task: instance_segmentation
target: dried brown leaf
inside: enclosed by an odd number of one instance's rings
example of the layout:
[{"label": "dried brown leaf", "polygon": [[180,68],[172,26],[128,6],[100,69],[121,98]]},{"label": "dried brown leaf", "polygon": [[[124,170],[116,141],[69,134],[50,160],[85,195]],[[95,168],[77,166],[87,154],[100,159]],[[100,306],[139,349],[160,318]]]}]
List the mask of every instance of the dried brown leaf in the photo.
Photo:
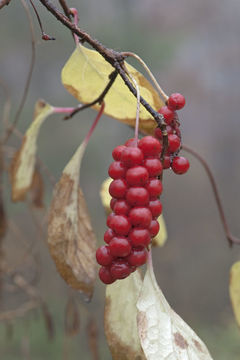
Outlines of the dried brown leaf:
[{"label": "dried brown leaf", "polygon": [[10,173],[12,188],[12,201],[16,202],[19,201],[24,201],[26,194],[30,188],[32,183],[35,167],[36,162],[37,140],[38,134],[41,126],[48,116],[53,113],[53,107],[42,100],[40,100],[35,104],[35,109],[33,121],[25,134],[23,138],[21,147],[16,153],[12,161],[10,169]]},{"label": "dried brown leaf", "polygon": [[96,320],[93,318],[91,318],[88,323],[87,326],[88,343],[90,350],[92,354],[92,359],[94,360],[98,360],[100,359],[98,345],[98,330]]},{"label": "dried brown leaf", "polygon": [[56,184],[50,210],[48,233],[48,241],[50,253],[54,260],[58,271],[63,278],[70,286],[83,292],[89,301],[91,299],[96,273],[96,262],[95,258],[96,244],[96,240],[91,225],[86,205],[83,194],[78,184],[79,176],[79,172],[81,160],[85,148],[82,144],[76,152],[71,160],[65,168],[59,182]]},{"label": "dried brown leaf", "polygon": [[32,203],[34,207],[39,208],[44,208],[43,198],[44,196],[44,184],[42,176],[38,169],[35,169],[33,176],[31,187],[30,189],[31,193]]},{"label": "dried brown leaf", "polygon": [[137,310],[136,305],[142,285],[142,279],[139,271],[136,271],[127,278],[122,281],[118,281],[111,285],[106,287],[105,315],[104,320],[105,333],[112,356],[113,360],[145,360],[144,354],[141,348],[137,327]]}]

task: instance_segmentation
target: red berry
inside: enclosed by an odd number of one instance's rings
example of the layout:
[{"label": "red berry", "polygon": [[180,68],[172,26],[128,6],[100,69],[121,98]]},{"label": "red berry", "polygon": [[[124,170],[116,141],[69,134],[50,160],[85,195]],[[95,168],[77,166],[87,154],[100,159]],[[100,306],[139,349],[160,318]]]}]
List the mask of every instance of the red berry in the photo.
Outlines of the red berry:
[{"label": "red berry", "polygon": [[118,235],[127,235],[129,232],[131,228],[131,224],[129,220],[126,216],[122,215],[115,215],[112,219],[110,223],[110,226],[113,231]]},{"label": "red berry", "polygon": [[125,146],[130,147],[136,147],[139,141],[138,139],[137,143],[135,138],[130,138],[132,139],[128,139],[125,143]]},{"label": "red berry", "polygon": [[174,172],[174,173],[179,174],[183,174],[187,172],[190,166],[189,161],[184,157],[175,157],[172,162],[172,163],[171,167]]},{"label": "red berry", "polygon": [[98,263],[99,264],[105,266],[111,265],[113,258],[110,252],[110,248],[107,246],[101,246],[101,247],[97,249],[96,254],[96,259]]},{"label": "red berry", "polygon": [[149,195],[147,190],[143,187],[132,187],[127,191],[126,198],[127,202],[132,206],[143,206],[148,205],[149,201]]},{"label": "red berry", "polygon": [[170,164],[171,166],[170,161],[170,156],[165,155],[164,158],[163,165],[163,169],[167,169],[170,168]]},{"label": "red berry", "polygon": [[173,110],[171,110],[168,106],[164,106],[157,112],[163,115],[165,120],[165,123],[168,125],[170,125],[174,119],[174,115],[175,115]]},{"label": "red berry", "polygon": [[128,240],[124,237],[114,237],[111,241],[109,245],[109,248],[110,252],[113,257],[124,257],[129,255],[131,251],[131,246]]},{"label": "red berry", "polygon": [[148,254],[147,250],[143,247],[135,247],[137,248],[133,248],[130,254],[127,258],[128,262],[131,266],[140,266],[146,263],[147,259],[147,254]]},{"label": "red berry", "polygon": [[130,275],[131,271],[130,265],[129,265],[127,261],[122,259],[118,259],[113,262],[110,268],[110,272],[112,276],[115,280],[118,279],[123,279]]},{"label": "red berry", "polygon": [[168,137],[168,149],[170,153],[172,153],[176,152],[179,148],[181,144],[180,138],[177,135],[173,134],[169,134]]},{"label": "red berry", "polygon": [[155,178],[150,178],[148,184],[146,186],[146,190],[148,191],[150,199],[154,199],[161,195],[163,188],[161,181]]},{"label": "red berry", "polygon": [[150,233],[151,237],[155,237],[158,233],[160,228],[160,226],[157,220],[153,219],[155,220],[152,220],[148,229],[148,230]]},{"label": "red berry", "polygon": [[124,178],[126,171],[126,169],[122,163],[123,162],[118,161],[114,161],[114,162],[110,164],[109,168],[108,173],[111,178],[116,179]]},{"label": "red berry", "polygon": [[130,232],[129,236],[130,242],[131,240],[131,245],[135,247],[142,246],[148,246],[151,241],[151,237],[149,232],[147,229],[135,228]]},{"label": "red berry", "polygon": [[160,200],[156,199],[157,200],[151,200],[149,203],[149,208],[151,212],[153,217],[155,218],[159,216],[162,212],[162,202],[161,204]]},{"label": "red berry", "polygon": [[169,108],[169,109],[173,110],[173,111],[182,109],[184,107],[185,103],[185,99],[183,95],[179,93],[172,93],[169,98],[167,103]]},{"label": "red berry", "polygon": [[138,226],[142,228],[148,228],[150,224],[152,219],[152,215],[150,210],[146,207],[135,207],[131,209],[129,213],[129,219],[132,225],[134,226]]},{"label": "red berry", "polygon": [[110,272],[110,269],[108,267],[104,267],[104,266],[99,269],[99,277],[101,281],[105,284],[110,284],[114,282],[115,280],[112,276]]},{"label": "red berry", "polygon": [[138,186],[138,185],[142,186],[146,184],[148,182],[149,176],[148,172],[146,168],[142,166],[135,166],[135,167],[128,169],[126,173],[126,180],[128,184],[129,185],[133,185]]},{"label": "red berry", "polygon": [[129,213],[130,209],[130,207],[126,200],[117,200],[114,205],[114,208],[113,209],[116,215],[127,215]]},{"label": "red berry", "polygon": [[137,147],[124,147],[126,148],[122,151],[121,160],[126,167],[131,167],[137,165],[141,165],[141,164],[143,160],[143,154],[141,150]]},{"label": "red berry", "polygon": [[162,146],[160,142],[155,138],[152,136],[145,136],[140,140],[138,145],[139,147],[142,151],[145,157],[154,156],[159,156],[162,150]]},{"label": "red berry", "polygon": [[120,198],[124,198],[125,195],[127,190],[127,185],[125,180],[121,179],[117,179],[112,181],[109,187],[109,192],[111,196],[118,199]]},{"label": "red berry", "polygon": [[113,212],[108,215],[106,223],[108,227],[111,227],[111,223],[113,219],[115,216],[115,215]]},{"label": "red berry", "polygon": [[149,177],[155,177],[161,174],[163,169],[162,164],[160,160],[155,158],[148,158],[144,160],[143,164],[146,168],[149,174]]},{"label": "red berry", "polygon": [[104,234],[104,240],[108,245],[109,243],[113,238],[113,237],[117,235],[113,232],[113,231],[112,229],[108,229]]},{"label": "red berry", "polygon": [[175,132],[178,137],[181,138],[181,132],[178,126],[175,127]]},{"label": "red berry", "polygon": [[162,140],[162,132],[160,128],[158,126],[156,129],[155,127],[154,134],[154,135],[157,139]]},{"label": "red berry", "polygon": [[110,206],[113,211],[114,207],[114,206],[117,200],[118,199],[112,198],[110,202]]},{"label": "red berry", "polygon": [[112,153],[112,156],[114,160],[119,161],[121,158],[122,151],[127,147],[123,145],[118,145],[120,146],[115,147]]}]

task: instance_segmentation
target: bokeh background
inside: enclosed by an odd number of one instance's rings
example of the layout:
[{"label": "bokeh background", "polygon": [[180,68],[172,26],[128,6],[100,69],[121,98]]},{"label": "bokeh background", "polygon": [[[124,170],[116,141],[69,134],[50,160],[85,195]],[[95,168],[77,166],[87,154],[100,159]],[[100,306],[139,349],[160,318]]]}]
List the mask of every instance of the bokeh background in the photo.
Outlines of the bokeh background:
[{"label": "bokeh background", "polygon": [[[240,236],[239,207],[240,195],[239,190],[240,176],[239,155],[240,125],[239,121],[240,37],[240,3],[235,0],[99,0],[77,1],[69,0],[67,4],[78,9],[80,16],[80,26],[108,47],[119,50],[136,52],[148,64],[166,93],[182,92],[187,100],[187,105],[180,113],[184,143],[192,147],[205,157],[216,178],[229,224],[233,233]],[[193,157],[186,155],[192,163],[188,175],[178,176],[169,171],[164,177],[164,214],[168,231],[168,240],[165,246],[154,250],[154,266],[159,284],[172,307],[197,332],[207,345],[215,360],[236,360],[240,358],[240,333],[235,323],[228,294],[229,272],[231,265],[240,258],[240,252],[237,246],[229,249],[208,179],[201,166]],[[104,286],[97,281],[92,304],[84,304],[81,296],[72,292],[58,275],[48,252],[45,234],[37,230],[29,210],[22,204],[11,204],[7,177],[6,175],[4,198],[9,218],[9,230],[3,241],[3,251],[7,263],[13,267],[30,244],[37,257],[40,271],[37,287],[49,307],[55,326],[55,337],[50,342],[46,332],[41,312],[35,311],[22,318],[0,323],[0,357],[5,360],[22,359],[94,359],[88,347],[86,325],[92,316],[97,320],[100,358],[106,360],[111,359],[103,332]],[[74,45],[70,32],[42,7],[38,1],[34,1],[46,32],[57,39],[53,42],[43,42],[35,16],[31,8],[36,35],[36,61],[28,97],[18,125],[19,130],[24,132],[31,122],[34,105],[37,99],[43,98],[55,106],[73,106],[78,104],[63,87],[60,80],[61,69],[73,50]],[[133,135],[133,130],[110,118],[103,117],[92,138],[83,161],[81,172],[81,182],[99,244],[103,244],[103,234],[105,230],[105,215],[99,197],[99,189],[107,173],[113,147],[120,144]],[[31,50],[29,27],[21,2],[12,0],[11,4],[0,11],[0,78],[8,86],[12,102],[10,121],[14,116],[21,98],[30,62]],[[62,121],[62,116],[53,116],[44,125],[40,133],[38,154],[56,179],[84,137],[95,115],[94,110],[86,110],[67,122]],[[71,337],[64,335],[64,311],[69,297],[74,295],[80,315],[80,328],[76,335]],[[24,299],[21,294],[2,291],[1,311],[16,308]],[[52,186],[46,177],[44,201],[47,209],[51,199]],[[42,223],[46,224],[44,211],[37,211],[34,216]],[[2,110],[5,101],[4,93],[0,87],[0,102]],[[8,147],[19,146],[19,141],[13,137]],[[29,277],[30,267],[24,270]]]}]

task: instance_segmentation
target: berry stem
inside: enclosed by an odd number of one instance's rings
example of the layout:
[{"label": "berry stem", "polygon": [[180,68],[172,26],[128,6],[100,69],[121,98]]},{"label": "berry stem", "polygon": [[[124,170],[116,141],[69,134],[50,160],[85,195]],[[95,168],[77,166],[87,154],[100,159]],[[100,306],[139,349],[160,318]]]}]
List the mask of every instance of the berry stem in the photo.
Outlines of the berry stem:
[{"label": "berry stem", "polygon": [[233,236],[230,231],[226,218],[224,211],[224,210],[220,197],[216,182],[212,172],[209,166],[205,160],[200,154],[190,147],[186,145],[182,145],[182,149],[194,156],[197,160],[199,160],[206,172],[210,181],[214,195],[217,205],[222,224],[230,247],[235,243],[236,244],[240,244],[240,239]]},{"label": "berry stem", "polygon": [[106,103],[102,102],[101,106],[97,115],[92,125],[83,142],[84,142],[86,146],[87,145],[92,134],[93,133],[96,126],[104,111],[105,104]]},{"label": "berry stem", "polygon": [[129,78],[131,79],[135,86],[137,94],[137,101],[136,114],[135,131],[135,137],[134,135],[135,141],[135,145],[136,147],[138,143],[139,129],[139,120],[140,102],[140,92],[139,87],[136,80],[135,79],[129,72],[128,74]]},{"label": "berry stem", "polygon": [[53,113],[71,113],[75,108],[73,107],[54,107]]},{"label": "berry stem", "polygon": [[[78,24],[79,19],[78,14],[78,12],[76,8],[70,8],[71,13],[73,14],[74,18],[73,22],[76,27]],[[75,33],[73,34],[76,46],[79,44],[79,38]]]},{"label": "berry stem", "polygon": [[146,64],[137,54],[130,52],[122,52],[122,55],[125,56],[129,56],[135,58],[143,67],[146,71],[153,82],[160,95],[164,100],[164,102],[168,102],[167,101],[169,97],[168,96],[163,90],[158,83],[156,79]]}]

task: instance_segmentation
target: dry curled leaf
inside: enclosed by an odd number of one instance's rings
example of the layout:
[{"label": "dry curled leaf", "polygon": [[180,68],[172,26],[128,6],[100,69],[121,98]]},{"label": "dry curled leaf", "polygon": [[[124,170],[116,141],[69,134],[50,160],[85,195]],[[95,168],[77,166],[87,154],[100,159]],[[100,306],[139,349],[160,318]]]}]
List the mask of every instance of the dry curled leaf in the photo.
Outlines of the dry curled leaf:
[{"label": "dry curled leaf", "polygon": [[42,176],[39,170],[37,169],[35,169],[32,180],[32,183],[30,188],[32,201],[33,206],[37,208],[44,208],[43,198],[44,196],[44,184]]},{"label": "dry curled leaf", "polygon": [[37,138],[41,126],[48,116],[53,113],[54,109],[52,106],[46,103],[42,100],[40,100],[35,104],[35,109],[33,121],[23,137],[22,145],[15,155],[13,159],[11,164],[10,173],[12,188],[12,201],[16,202],[24,200],[27,193],[31,186],[36,162]]},{"label": "dry curled leaf", "polygon": [[140,296],[137,303],[138,315],[138,329],[142,347],[146,356],[147,360],[213,360],[205,345],[189,326],[175,313],[166,300],[162,292],[158,286],[151,266],[149,264],[144,280]]},{"label": "dry curled leaf", "polygon": [[105,315],[104,320],[105,333],[112,356],[113,360],[145,360],[145,358],[139,340],[137,328],[137,311],[136,304],[142,285],[142,279],[139,271],[136,271],[124,280],[118,281],[111,285],[106,287]]},{"label": "dry curled leaf", "polygon": [[[78,45],[63,68],[62,71],[62,83],[68,91],[82,103],[89,103],[98,98],[109,82],[109,76],[114,70],[112,66],[97,52],[89,49],[81,45]],[[130,126],[135,126],[136,112],[136,107],[137,101],[133,94],[129,91],[121,77],[118,76],[104,99],[105,105],[104,113]],[[141,96],[155,109],[159,109],[164,105],[158,94],[148,80],[139,72],[133,67],[125,62],[127,70],[137,82]],[[147,132],[152,132],[156,124],[151,116],[141,104],[140,109],[140,130]],[[99,105],[94,105],[92,108],[99,109]]]},{"label": "dry curled leaf", "polygon": [[230,281],[229,288],[231,301],[235,317],[238,324],[240,327],[240,260],[232,265],[230,272]]},{"label": "dry curled leaf", "polygon": [[64,322],[64,326],[66,335],[70,336],[74,336],[75,335],[79,332],[80,328],[80,320],[79,313],[76,302],[75,301],[73,297],[69,297],[68,301],[65,308]]},{"label": "dry curled leaf", "polygon": [[79,186],[79,173],[81,161],[85,148],[84,142],[77,150],[72,158],[65,168],[59,181],[55,186],[50,211],[48,231],[48,241],[50,253],[54,260],[58,271],[65,281],[72,287],[79,290],[85,294],[89,301],[92,295],[96,272],[96,263],[95,259],[96,241],[91,225],[86,205],[83,194]]}]

